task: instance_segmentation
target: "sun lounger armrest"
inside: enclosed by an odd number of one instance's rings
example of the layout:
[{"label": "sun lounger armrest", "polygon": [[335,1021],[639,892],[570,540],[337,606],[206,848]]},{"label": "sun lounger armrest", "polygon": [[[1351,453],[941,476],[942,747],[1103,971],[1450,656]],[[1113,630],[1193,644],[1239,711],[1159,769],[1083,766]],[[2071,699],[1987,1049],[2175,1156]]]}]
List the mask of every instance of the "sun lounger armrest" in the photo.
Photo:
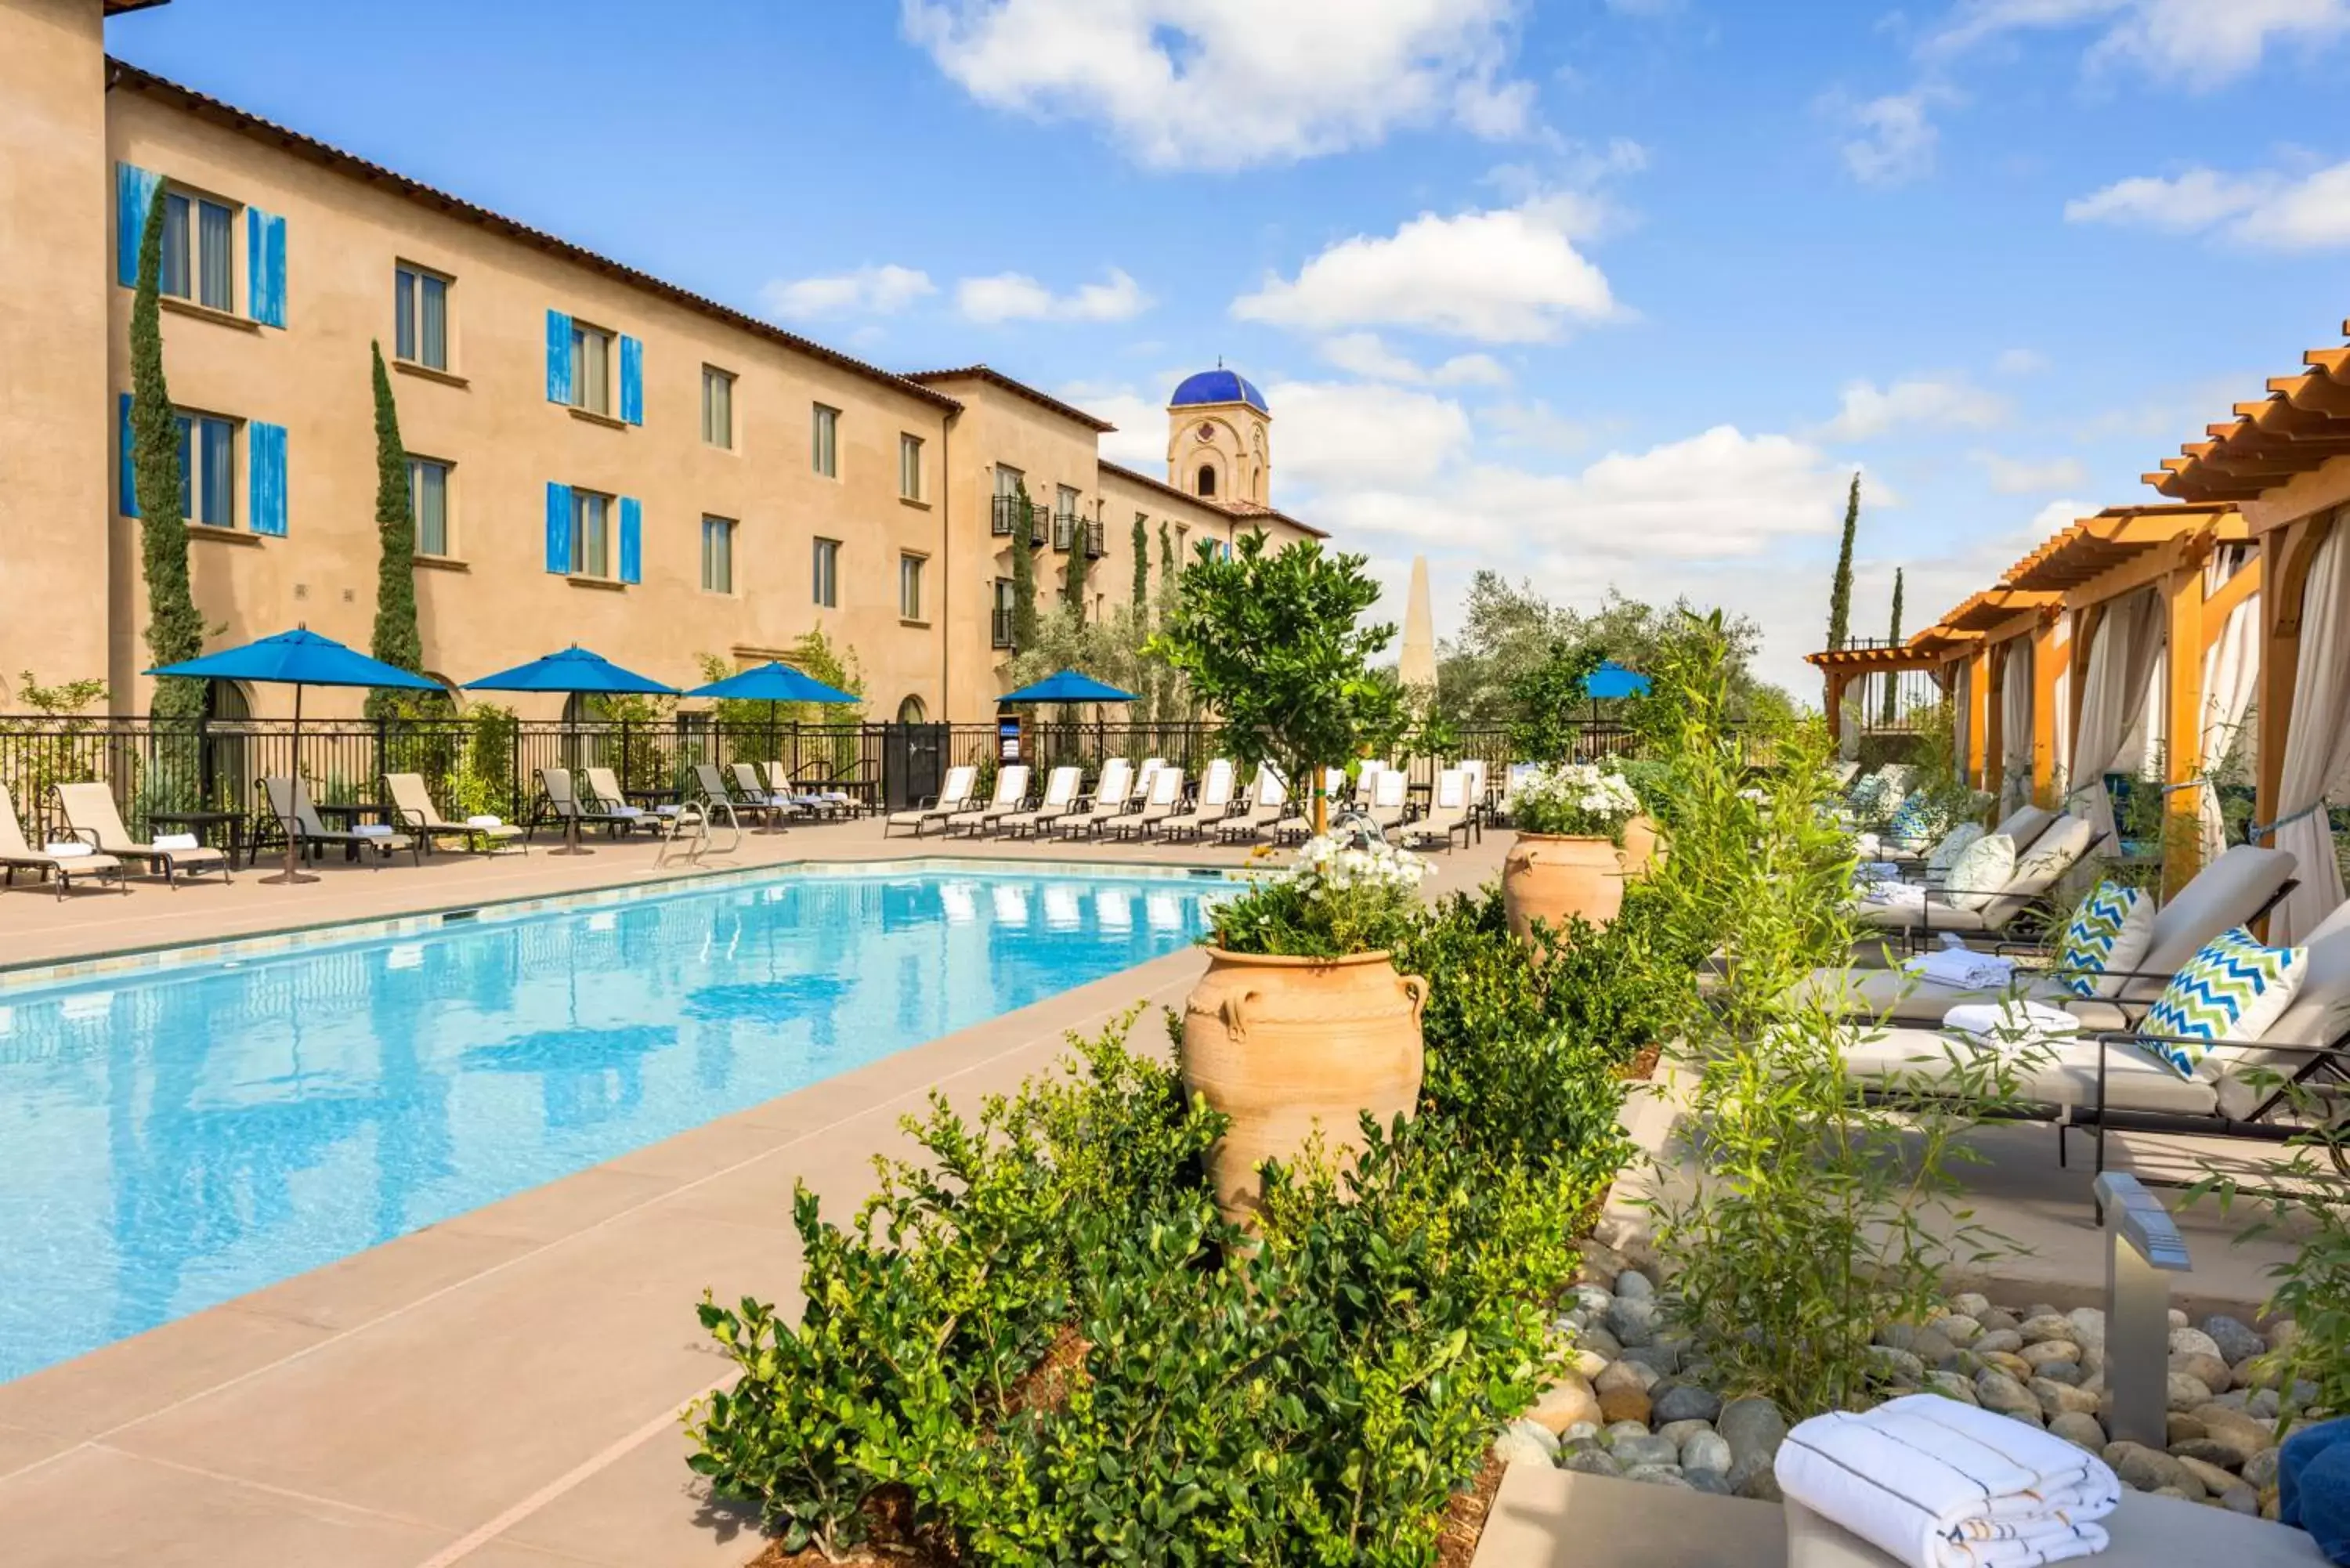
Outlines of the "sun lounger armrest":
[{"label": "sun lounger armrest", "polygon": [[[2350,1046],[2343,1044],[2301,1044],[2272,1042],[2263,1039],[2243,1048],[2284,1054],[2317,1060],[2335,1060],[2350,1064]],[[2199,1044],[2208,1046],[2210,1043],[2198,1039],[2132,1029],[2099,1032],[2094,1037],[2102,1044]]]},{"label": "sun lounger armrest", "polygon": [[394,826],[422,833],[429,826],[423,812],[414,808],[392,806],[390,812]]},{"label": "sun lounger armrest", "polygon": [[68,826],[63,830],[66,837],[87,843],[93,852],[97,852],[99,845],[99,836],[94,829],[73,826]]}]

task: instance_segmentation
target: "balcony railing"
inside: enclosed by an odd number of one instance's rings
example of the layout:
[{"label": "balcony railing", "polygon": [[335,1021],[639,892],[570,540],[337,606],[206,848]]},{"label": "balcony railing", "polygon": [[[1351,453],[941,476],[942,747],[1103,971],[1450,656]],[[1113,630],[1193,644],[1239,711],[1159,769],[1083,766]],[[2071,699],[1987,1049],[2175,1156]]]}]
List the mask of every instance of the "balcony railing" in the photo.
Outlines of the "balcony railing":
[{"label": "balcony railing", "polygon": [[1105,525],[1100,520],[1087,522],[1084,525],[1086,556],[1090,559],[1098,559],[1106,554]]},{"label": "balcony railing", "polygon": [[1014,638],[1014,612],[1011,607],[999,607],[993,609],[991,618],[991,646],[995,649],[1009,649],[1015,646]]},{"label": "balcony railing", "polygon": [[1054,514],[1052,521],[1052,545],[1056,552],[1066,554],[1073,549],[1078,531],[1083,520],[1073,512],[1061,512]]},{"label": "balcony railing", "polygon": [[1020,514],[1020,499],[1015,495],[1000,495],[993,496],[991,521],[991,533],[993,536],[1009,537],[1014,534]]}]

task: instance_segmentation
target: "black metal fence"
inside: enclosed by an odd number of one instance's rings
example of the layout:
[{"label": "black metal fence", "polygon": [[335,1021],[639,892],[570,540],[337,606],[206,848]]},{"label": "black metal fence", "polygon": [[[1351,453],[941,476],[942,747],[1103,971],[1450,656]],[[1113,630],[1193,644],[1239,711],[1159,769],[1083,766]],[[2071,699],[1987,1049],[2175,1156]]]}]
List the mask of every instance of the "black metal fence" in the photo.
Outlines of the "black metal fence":
[{"label": "black metal fence", "polygon": [[[518,821],[530,812],[541,768],[609,766],[625,790],[696,792],[696,764],[777,763],[795,781],[845,787],[876,807],[897,807],[936,794],[947,767],[972,763],[992,775],[1003,739],[995,723],[837,724],[728,722],[702,713],[650,721],[524,722],[490,708],[447,718],[307,722],[255,721],[0,716],[0,776],[29,839],[62,836],[50,790],[58,783],[108,782],[131,832],[151,833],[157,818],[211,812],[258,815],[260,780],[299,773],[312,798],[324,806],[379,804],[386,773],[420,774],[445,816],[490,813]],[[1039,771],[1071,763],[1094,770],[1108,756],[1159,757],[1195,773],[1224,748],[1222,727],[1210,722],[1067,722],[1032,719],[1023,732],[1023,759]],[[1506,729],[1466,728],[1446,758],[1480,758],[1497,779],[1515,758]],[[1632,752],[1636,737],[1619,725],[1592,724],[1575,732],[1574,756],[1586,761]],[[1405,764],[1414,784],[1432,784],[1440,760],[1417,756]]]}]

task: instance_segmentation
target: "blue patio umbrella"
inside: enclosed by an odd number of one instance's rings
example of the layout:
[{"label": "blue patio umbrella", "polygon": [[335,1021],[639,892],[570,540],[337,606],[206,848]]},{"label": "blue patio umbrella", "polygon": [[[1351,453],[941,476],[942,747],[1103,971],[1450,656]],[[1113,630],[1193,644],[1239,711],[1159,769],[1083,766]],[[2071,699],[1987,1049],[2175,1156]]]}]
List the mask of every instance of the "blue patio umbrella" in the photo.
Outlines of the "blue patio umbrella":
[{"label": "blue patio umbrella", "polygon": [[[465,683],[464,690],[591,695],[677,695],[677,689],[613,664],[598,654],[575,645],[517,667]],[[586,854],[593,851],[578,843],[578,818],[576,811],[566,820],[566,845],[556,854]]]},{"label": "blue patio umbrella", "polygon": [[855,705],[861,698],[830,686],[781,662],[772,661],[689,691],[688,697],[743,701],[765,701],[769,705],[769,748],[771,756],[778,754],[775,741],[776,704],[786,701]]},{"label": "blue patio umbrella", "polygon": [[998,698],[999,705],[1054,702],[1126,702],[1135,701],[1137,695],[1108,685],[1073,670],[1063,670],[1036,682]]},{"label": "blue patio umbrella", "polygon": [[1602,662],[1585,679],[1584,689],[1586,696],[1595,700],[1611,700],[1647,694],[1653,686],[1650,678],[1610,659]]},{"label": "blue patio umbrella", "polygon": [[[146,670],[151,676],[254,681],[294,686],[293,749],[295,772],[298,779],[302,688],[307,685],[440,691],[437,682],[360,653],[343,644],[300,628],[210,655]],[[298,854],[292,832],[287,833],[286,870],[264,880],[276,885],[317,881],[298,869]]]}]

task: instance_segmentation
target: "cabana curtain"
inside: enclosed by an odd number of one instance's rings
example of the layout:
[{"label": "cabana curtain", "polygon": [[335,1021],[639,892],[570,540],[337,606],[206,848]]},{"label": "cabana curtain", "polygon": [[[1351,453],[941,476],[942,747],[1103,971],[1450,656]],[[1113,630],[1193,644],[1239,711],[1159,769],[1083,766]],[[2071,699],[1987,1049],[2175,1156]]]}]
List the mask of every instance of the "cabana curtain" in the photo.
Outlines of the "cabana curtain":
[{"label": "cabana curtain", "polygon": [[[2213,773],[2241,738],[2251,740],[2243,726],[2256,691],[2259,666],[2260,598],[2256,592],[2232,609],[2218,638],[2205,654],[2202,689],[2205,694],[2199,750],[2204,775],[2197,796],[2202,864],[2210,864],[2226,849],[2220,802],[2211,781]],[[2206,575],[2205,596],[2214,593],[2241,565],[2234,551],[2216,551]]]},{"label": "cabana curtain", "polygon": [[2032,786],[2033,712],[2032,704],[2033,674],[2032,640],[2026,637],[2014,639],[2005,658],[2002,688],[2003,753],[2000,761],[2002,777],[1998,781],[2000,815],[2005,816],[2029,799]]},{"label": "cabana curtain", "polygon": [[2092,639],[2067,798],[2095,829],[2117,845],[2112,801],[2104,783],[2105,775],[2119,767],[2133,771],[2145,758],[2147,698],[2162,653],[2161,605],[2153,590],[2142,590],[2108,605]]},{"label": "cabana curtain", "polygon": [[2340,721],[2350,701],[2350,548],[2343,543],[2343,519],[2338,515],[2313,560],[2304,586],[2295,685],[2281,772],[2275,845],[2294,854],[2299,884],[2272,915],[2269,940],[2279,945],[2300,941],[2344,900],[2345,890],[2324,803],[2339,791],[2350,768],[2350,727]]}]

